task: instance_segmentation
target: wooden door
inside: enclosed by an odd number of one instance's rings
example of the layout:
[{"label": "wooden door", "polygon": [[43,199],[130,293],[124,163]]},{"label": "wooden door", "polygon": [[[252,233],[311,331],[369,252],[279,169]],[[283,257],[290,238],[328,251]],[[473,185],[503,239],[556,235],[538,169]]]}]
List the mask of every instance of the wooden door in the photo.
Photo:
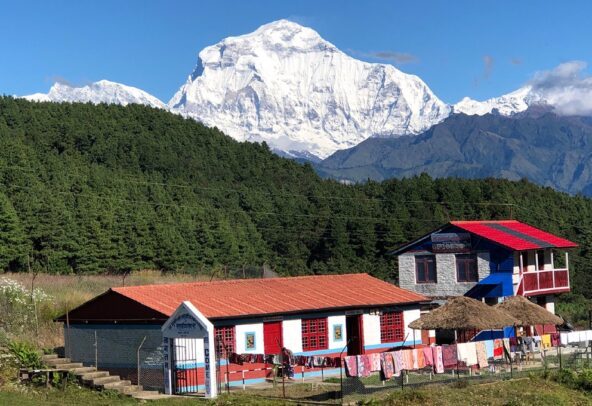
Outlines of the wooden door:
[{"label": "wooden door", "polygon": [[276,321],[272,322],[264,322],[264,354],[280,354],[283,345],[282,326],[282,321]]},{"label": "wooden door", "polygon": [[362,316],[361,314],[359,315],[346,315],[346,338],[348,339],[347,350],[347,355],[359,355],[364,353],[363,329]]}]

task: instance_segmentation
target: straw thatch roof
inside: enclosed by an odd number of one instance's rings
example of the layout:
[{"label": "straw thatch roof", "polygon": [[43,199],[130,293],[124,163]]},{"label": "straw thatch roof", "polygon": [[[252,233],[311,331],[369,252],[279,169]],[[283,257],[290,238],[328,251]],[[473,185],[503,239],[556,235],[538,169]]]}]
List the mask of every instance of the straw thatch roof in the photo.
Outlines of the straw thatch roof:
[{"label": "straw thatch roof", "polygon": [[484,330],[491,329],[497,329],[514,325],[519,322],[515,318],[499,310],[480,301],[464,296],[460,296],[449,300],[446,304],[423,315],[418,319],[409,324],[409,327],[416,329],[451,329],[455,330],[474,329]]},{"label": "straw thatch roof", "polygon": [[546,310],[546,309],[534,303],[522,296],[515,296],[508,298],[503,302],[495,306],[498,309],[503,311],[519,320],[519,325],[526,326],[531,326],[541,324],[561,325],[564,321],[559,317]]}]

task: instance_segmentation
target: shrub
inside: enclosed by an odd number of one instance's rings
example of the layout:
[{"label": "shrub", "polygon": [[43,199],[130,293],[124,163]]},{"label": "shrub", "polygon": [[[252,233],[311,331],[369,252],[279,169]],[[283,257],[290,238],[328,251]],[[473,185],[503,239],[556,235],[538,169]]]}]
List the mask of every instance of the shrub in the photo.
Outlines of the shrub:
[{"label": "shrub", "polygon": [[16,358],[22,367],[27,368],[39,368],[43,365],[41,360],[41,356],[34,346],[26,342],[16,341],[12,341],[7,345],[10,351]]},{"label": "shrub", "polygon": [[39,288],[31,290],[27,288],[17,281],[5,277],[0,279],[0,313],[5,331],[8,336],[18,337],[24,335],[31,336],[31,332],[36,328],[38,309],[52,302],[52,298]]}]

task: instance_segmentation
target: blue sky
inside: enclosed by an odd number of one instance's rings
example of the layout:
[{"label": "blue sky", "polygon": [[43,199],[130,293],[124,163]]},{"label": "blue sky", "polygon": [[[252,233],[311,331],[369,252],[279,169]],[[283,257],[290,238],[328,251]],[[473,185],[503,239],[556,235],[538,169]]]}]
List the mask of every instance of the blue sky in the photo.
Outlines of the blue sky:
[{"label": "blue sky", "polygon": [[52,1],[0,0],[0,93],[21,95],[47,91],[56,78],[80,85],[103,78],[138,87],[167,102],[193,69],[199,50],[228,36],[250,32],[264,24],[284,17],[314,28],[324,38],[355,57],[370,61],[392,63],[403,71],[419,75],[442,100],[454,103],[466,95],[478,99],[496,96],[515,89],[530,79],[536,71],[547,70],[570,60],[592,61],[592,2],[520,1],[389,1],[285,0],[213,1],[154,1],[150,0]]}]

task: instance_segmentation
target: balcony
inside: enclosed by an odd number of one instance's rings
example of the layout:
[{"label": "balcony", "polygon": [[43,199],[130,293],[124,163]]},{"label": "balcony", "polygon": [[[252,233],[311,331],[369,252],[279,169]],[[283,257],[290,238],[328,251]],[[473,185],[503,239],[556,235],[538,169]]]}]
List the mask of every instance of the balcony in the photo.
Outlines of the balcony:
[{"label": "balcony", "polygon": [[561,269],[541,270],[523,273],[518,290],[518,294],[525,296],[532,296],[557,293],[570,292],[569,273],[567,267],[565,269]]}]

